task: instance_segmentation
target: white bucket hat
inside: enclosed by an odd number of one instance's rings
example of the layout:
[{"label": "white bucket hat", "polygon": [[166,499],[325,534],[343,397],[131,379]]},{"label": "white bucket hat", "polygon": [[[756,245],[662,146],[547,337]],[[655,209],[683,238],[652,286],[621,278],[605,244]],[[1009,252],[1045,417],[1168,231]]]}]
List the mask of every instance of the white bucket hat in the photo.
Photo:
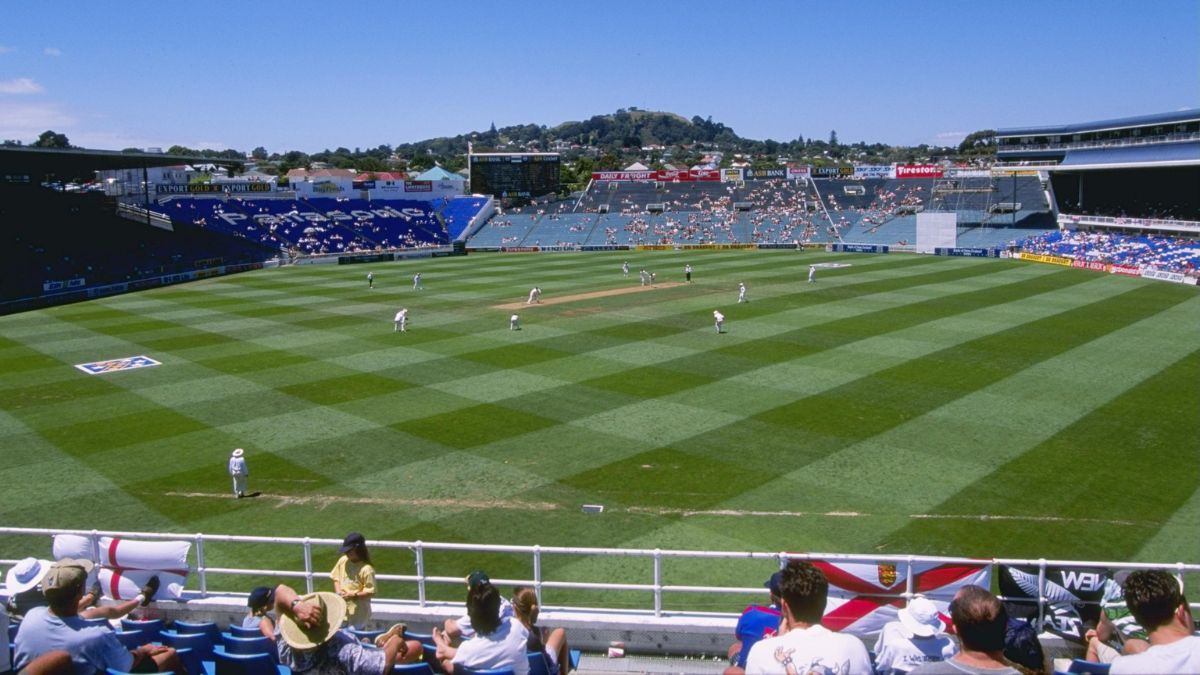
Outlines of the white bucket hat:
[{"label": "white bucket hat", "polygon": [[945,623],[940,619],[938,609],[933,602],[923,597],[913,597],[906,608],[901,608],[898,612],[898,617],[902,625],[915,636],[928,637],[944,632]]},{"label": "white bucket hat", "polygon": [[242,448],[238,448],[234,450],[233,449],[232,456],[235,457],[240,457],[244,455],[244,451]]},{"label": "white bucket hat", "polygon": [[49,571],[52,562],[29,557],[19,561],[7,572],[5,584],[6,592],[11,596],[25,592],[37,586],[44,578]]}]

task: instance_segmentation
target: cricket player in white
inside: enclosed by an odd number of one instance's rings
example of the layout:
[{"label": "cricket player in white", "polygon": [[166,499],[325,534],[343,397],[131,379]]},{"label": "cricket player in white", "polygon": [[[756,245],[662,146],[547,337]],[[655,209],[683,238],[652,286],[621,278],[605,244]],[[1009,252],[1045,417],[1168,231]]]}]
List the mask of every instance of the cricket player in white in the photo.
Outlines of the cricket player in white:
[{"label": "cricket player in white", "polygon": [[510,318],[510,331],[516,330],[520,330],[519,319],[519,314],[513,314]]},{"label": "cricket player in white", "polygon": [[531,290],[529,293],[528,299],[526,304],[529,305],[536,303],[540,303],[540,298],[541,292],[540,288],[535,286]]},{"label": "cricket player in white", "polygon": [[645,286],[649,284],[649,274],[643,268],[639,273],[640,281],[641,285]]},{"label": "cricket player in white", "polygon": [[414,275],[413,280],[413,290],[422,290],[421,273],[419,272]]},{"label": "cricket player in white", "polygon": [[747,290],[745,284],[739,281],[739,291],[737,303],[743,303],[748,302],[747,295]]},{"label": "cricket player in white", "polygon": [[808,283],[814,283],[815,281],[816,268],[815,265],[810,265],[808,273]]},{"label": "cricket player in white", "polygon": [[367,275],[367,279],[369,288],[373,288],[373,274],[374,273],[370,272]]},{"label": "cricket player in white", "polygon": [[246,491],[248,472],[248,468],[244,458],[244,449],[238,448],[233,451],[228,464],[228,471],[232,478],[233,486],[233,490],[235,497],[239,499],[245,497]]},{"label": "cricket player in white", "polygon": [[622,270],[624,278],[629,276],[629,265],[628,261],[625,261],[622,266]]},{"label": "cricket player in white", "polygon": [[715,327],[718,334],[723,333],[723,323],[725,318],[724,315],[717,310],[713,310],[713,315],[715,323]]},{"label": "cricket player in white", "polygon": [[395,316],[394,321],[395,325],[394,332],[406,332],[407,318],[407,308],[402,308]]}]

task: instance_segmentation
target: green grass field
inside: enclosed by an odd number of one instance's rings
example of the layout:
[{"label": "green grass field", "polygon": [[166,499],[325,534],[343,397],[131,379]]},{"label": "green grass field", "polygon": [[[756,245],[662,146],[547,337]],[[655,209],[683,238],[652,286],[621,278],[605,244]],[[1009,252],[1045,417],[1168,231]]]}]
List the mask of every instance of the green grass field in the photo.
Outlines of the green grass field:
[{"label": "green grass field", "polygon": [[[357,529],[372,539],[621,547],[1004,556],[1200,562],[1200,299],[1195,288],[1007,260],[721,251],[629,254],[497,255],[352,266],[308,266],[257,272],[0,318],[0,514],[8,526],[336,537]],[[695,283],[521,309],[523,331],[508,331],[508,304],[539,284],[547,301],[571,294],[635,287],[641,266],[657,272],[659,282],[678,282],[686,261],[696,266]],[[546,577],[567,581],[597,576],[647,583],[645,562],[557,558],[547,561]],[[691,562],[673,566],[671,583],[759,584],[761,566]],[[211,546],[208,565],[300,568],[295,549]],[[482,564],[496,577],[529,575],[528,564],[504,556],[433,556],[456,574]],[[225,464],[232,447],[246,447],[255,499],[232,500]],[[150,356],[162,366],[89,377],[73,364],[137,355]],[[412,556],[402,549],[376,555],[381,573],[412,573]],[[22,538],[5,538],[0,556],[49,555]],[[391,318],[401,305],[410,308],[410,333],[394,334]],[[806,283],[808,263],[850,263]],[[736,305],[736,282],[748,283],[751,303]],[[713,309],[726,313],[726,335],[713,331]],[[580,513],[584,503],[605,505],[601,515]],[[423,271],[425,291],[410,289],[416,270]],[[333,550],[317,555],[318,568],[332,566]],[[634,271],[628,280],[618,270],[626,258]]]}]

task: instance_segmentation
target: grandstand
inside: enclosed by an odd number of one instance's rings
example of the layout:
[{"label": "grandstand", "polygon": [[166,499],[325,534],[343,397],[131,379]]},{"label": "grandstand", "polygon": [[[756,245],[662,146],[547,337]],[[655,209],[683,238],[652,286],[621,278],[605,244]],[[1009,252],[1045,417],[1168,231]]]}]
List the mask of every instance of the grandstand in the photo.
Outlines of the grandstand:
[{"label": "grandstand", "polygon": [[497,216],[469,240],[470,247],[480,249],[509,246],[634,246],[638,245],[834,243],[839,241],[907,247],[916,241],[916,213],[923,211],[952,211],[958,214],[959,234],[970,246],[993,247],[1056,227],[1039,175],[995,176],[984,170],[985,177],[950,179],[814,179],[803,183],[776,179],[735,183],[705,182],[595,181],[581,199],[514,209]]}]

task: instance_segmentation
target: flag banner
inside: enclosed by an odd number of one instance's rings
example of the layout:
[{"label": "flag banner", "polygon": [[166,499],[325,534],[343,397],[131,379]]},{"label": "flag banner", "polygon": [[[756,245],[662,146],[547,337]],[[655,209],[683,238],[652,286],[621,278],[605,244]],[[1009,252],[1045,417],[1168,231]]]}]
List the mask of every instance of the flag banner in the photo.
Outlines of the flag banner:
[{"label": "flag banner", "polygon": [[[813,564],[824,572],[829,582],[829,597],[822,623],[831,630],[842,631],[861,636],[874,636],[888,622],[897,620],[897,611],[906,604],[904,594],[908,586],[909,565],[905,562],[883,561],[860,563],[813,560]],[[948,622],[948,604],[962,586],[972,584],[990,588],[991,562],[982,560],[976,563],[912,562],[912,593],[923,595],[936,604]]]}]

